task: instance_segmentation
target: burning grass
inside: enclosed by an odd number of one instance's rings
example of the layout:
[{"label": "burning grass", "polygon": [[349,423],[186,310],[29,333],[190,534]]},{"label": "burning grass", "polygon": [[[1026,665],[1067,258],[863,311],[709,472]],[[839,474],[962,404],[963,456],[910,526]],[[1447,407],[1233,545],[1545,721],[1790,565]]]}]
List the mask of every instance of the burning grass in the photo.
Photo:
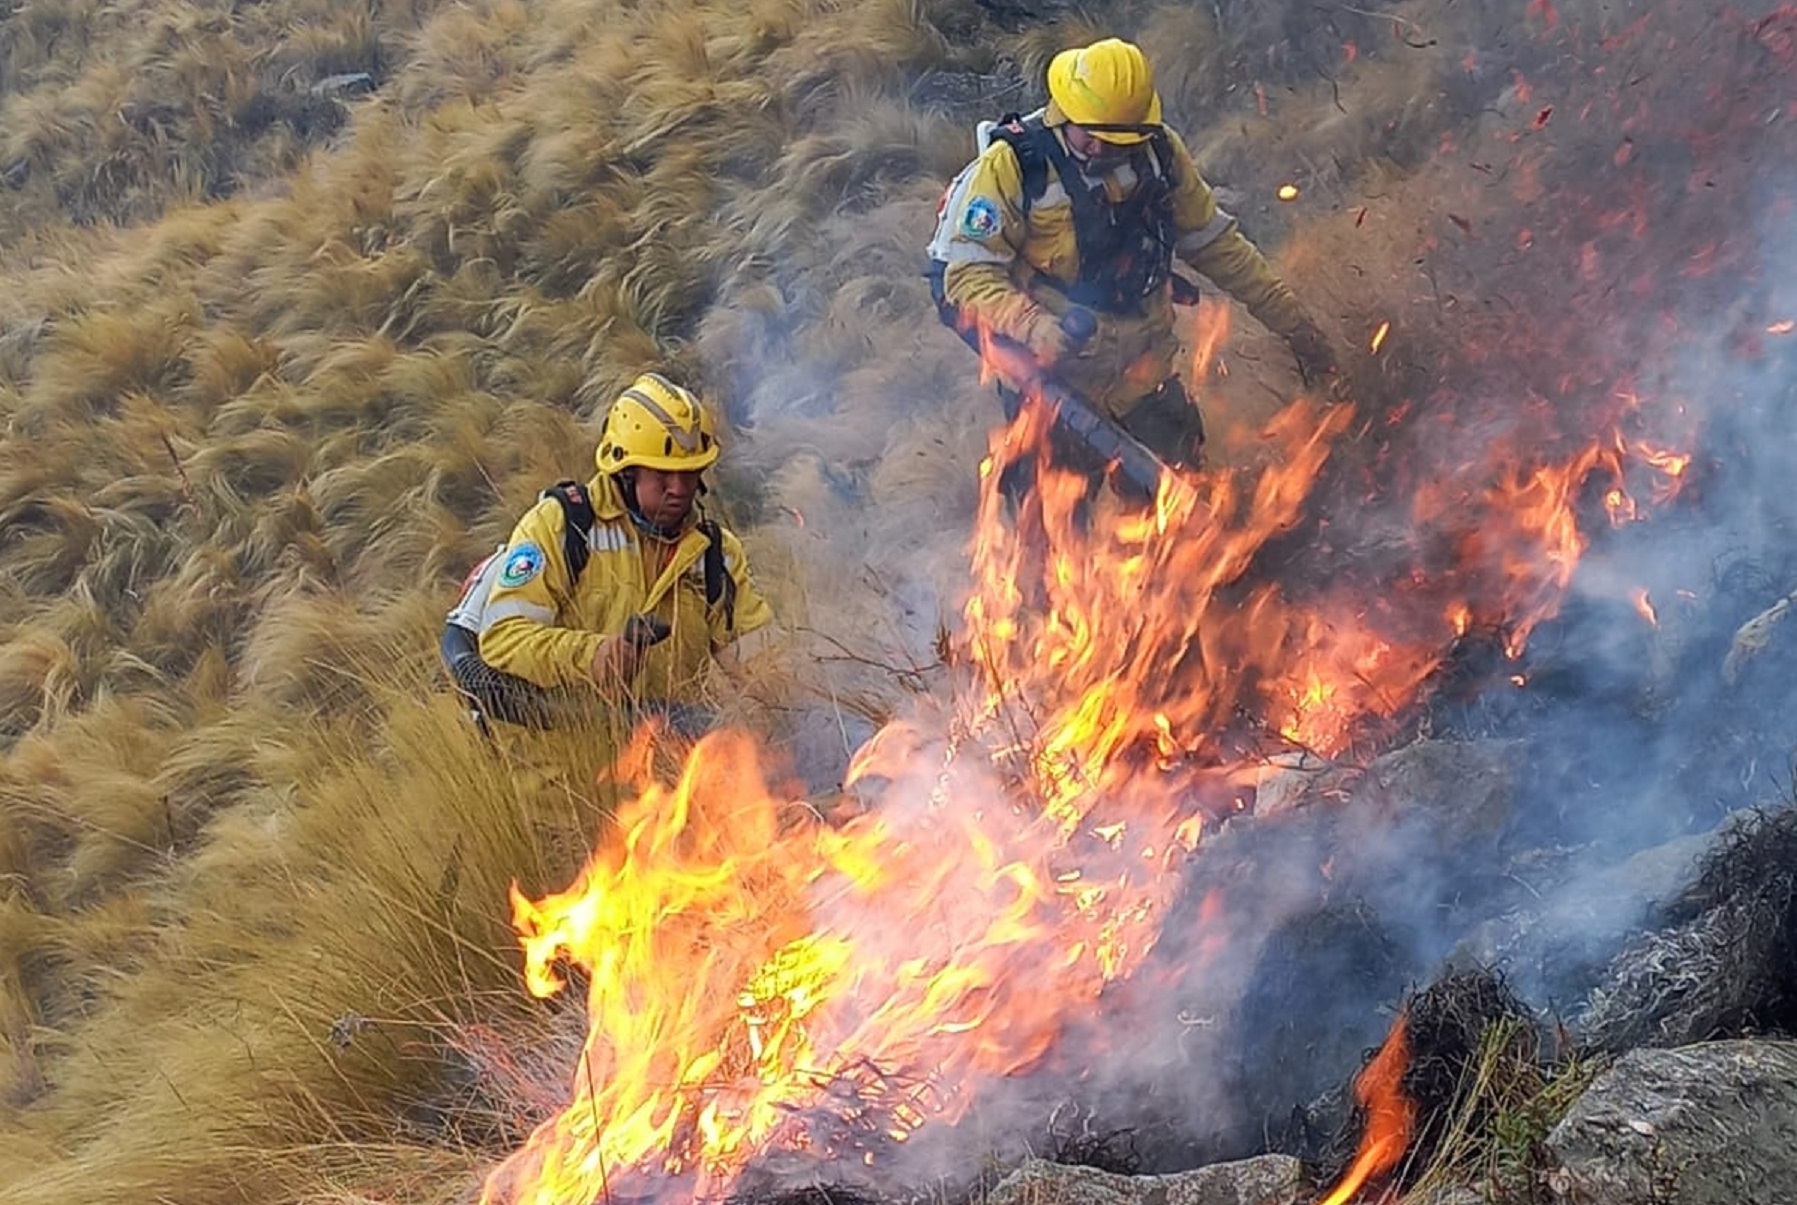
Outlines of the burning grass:
[{"label": "burning grass", "polygon": [[1545,1054],[1543,1029],[1529,1009],[1490,971],[1468,971],[1448,975],[1406,998],[1388,1037],[1355,1082],[1353,1123],[1336,1134],[1337,1149],[1320,1159],[1323,1182],[1337,1186],[1326,1199],[1333,1204],[1358,1198],[1361,1187],[1401,1189],[1403,1201],[1430,1201],[1451,1189],[1471,1189],[1483,1200],[1515,1205],[1547,1199],[1542,1183],[1544,1138],[1602,1067],[1601,1058]]}]

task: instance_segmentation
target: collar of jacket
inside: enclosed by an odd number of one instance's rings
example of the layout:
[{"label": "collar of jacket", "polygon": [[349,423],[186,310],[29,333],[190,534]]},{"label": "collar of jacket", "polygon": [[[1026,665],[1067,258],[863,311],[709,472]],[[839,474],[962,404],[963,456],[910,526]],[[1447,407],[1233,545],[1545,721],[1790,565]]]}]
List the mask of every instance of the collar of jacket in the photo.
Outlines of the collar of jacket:
[{"label": "collar of jacket", "polygon": [[[621,521],[630,522],[620,486],[614,476],[602,474],[594,477],[587,484],[589,497],[593,504],[596,521],[606,522]],[[684,529],[676,539],[667,541],[673,543],[682,541],[696,532],[698,523],[703,518],[696,499]]]}]

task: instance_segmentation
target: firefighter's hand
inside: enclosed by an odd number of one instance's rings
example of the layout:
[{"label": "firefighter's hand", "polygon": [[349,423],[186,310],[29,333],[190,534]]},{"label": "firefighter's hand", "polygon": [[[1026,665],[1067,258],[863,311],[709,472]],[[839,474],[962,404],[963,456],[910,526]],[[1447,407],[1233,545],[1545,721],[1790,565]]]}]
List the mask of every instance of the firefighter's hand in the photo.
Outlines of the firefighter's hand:
[{"label": "firefighter's hand", "polygon": [[671,631],[670,624],[654,615],[635,615],[627,622],[622,633],[604,638],[596,648],[589,670],[591,679],[602,688],[612,688],[628,684],[640,670],[642,657],[648,648],[666,639]]},{"label": "firefighter's hand", "polygon": [[1077,351],[1076,343],[1063,328],[1060,318],[1044,310],[1037,312],[1029,324],[1023,339],[1039,366],[1046,369]]},{"label": "firefighter's hand", "polygon": [[1326,384],[1338,374],[1339,359],[1326,335],[1312,322],[1307,320],[1289,335],[1288,339],[1301,377],[1307,386]]}]

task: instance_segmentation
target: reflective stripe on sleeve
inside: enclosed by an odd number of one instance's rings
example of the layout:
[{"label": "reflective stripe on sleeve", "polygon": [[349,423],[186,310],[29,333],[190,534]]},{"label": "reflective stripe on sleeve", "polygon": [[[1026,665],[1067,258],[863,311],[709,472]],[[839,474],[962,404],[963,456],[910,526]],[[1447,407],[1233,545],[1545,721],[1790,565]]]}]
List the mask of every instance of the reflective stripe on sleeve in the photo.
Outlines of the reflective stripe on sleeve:
[{"label": "reflective stripe on sleeve", "polygon": [[555,609],[518,599],[489,603],[481,616],[482,626],[480,630],[484,632],[500,621],[513,618],[521,618],[540,624],[551,624],[555,616]]},{"label": "reflective stripe on sleeve", "polygon": [[1203,226],[1181,237],[1175,245],[1175,250],[1182,254],[1190,254],[1200,250],[1227,234],[1236,224],[1236,219],[1220,207],[1213,218]]}]

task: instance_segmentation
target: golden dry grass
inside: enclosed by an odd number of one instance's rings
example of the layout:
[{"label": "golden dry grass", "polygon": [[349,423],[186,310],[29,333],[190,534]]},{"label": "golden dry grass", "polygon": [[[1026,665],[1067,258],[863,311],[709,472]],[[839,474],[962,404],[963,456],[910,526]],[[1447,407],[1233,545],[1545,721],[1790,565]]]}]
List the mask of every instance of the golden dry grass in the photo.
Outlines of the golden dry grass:
[{"label": "golden dry grass", "polygon": [[[609,734],[583,731],[504,756],[481,744],[436,688],[432,641],[455,582],[549,480],[584,473],[602,406],[636,372],[658,365],[703,385],[730,419],[719,504],[737,519],[794,642],[735,711],[768,728],[886,715],[925,680],[937,627],[953,610],[976,466],[996,410],[961,346],[937,325],[918,271],[938,192],[972,147],[967,122],[910,99],[923,73],[1018,63],[1032,79],[1050,53],[1098,28],[1076,22],[1005,33],[962,0],[506,0],[364,7],[300,0],[234,7],[159,0],[36,0],[0,25],[0,170],[25,165],[0,200],[0,1034],[0,1197],[24,1205],[80,1198],[232,1202],[456,1199],[491,1150],[459,1127],[447,1026],[476,1018],[531,1026],[505,928],[505,885],[558,886],[602,826],[591,783]],[[1487,18],[1409,4],[1439,45],[1410,51],[1350,9],[1292,35],[1297,6],[1168,6],[1118,15],[1154,45],[1172,116],[1222,181],[1252,201],[1297,169],[1322,198],[1411,178],[1391,147],[1473,117],[1427,103]],[[1392,262],[1353,282],[1300,239],[1294,276],[1322,291],[1325,320],[1410,287]],[[1235,375],[1222,404],[1255,406],[1291,381],[1282,368]],[[369,70],[379,91],[344,107],[310,96],[312,82]],[[1243,214],[1273,246],[1298,217],[1252,202]],[[1333,82],[1318,71],[1352,34],[1369,52]],[[1262,118],[1252,86],[1263,78],[1276,103]]]}]

